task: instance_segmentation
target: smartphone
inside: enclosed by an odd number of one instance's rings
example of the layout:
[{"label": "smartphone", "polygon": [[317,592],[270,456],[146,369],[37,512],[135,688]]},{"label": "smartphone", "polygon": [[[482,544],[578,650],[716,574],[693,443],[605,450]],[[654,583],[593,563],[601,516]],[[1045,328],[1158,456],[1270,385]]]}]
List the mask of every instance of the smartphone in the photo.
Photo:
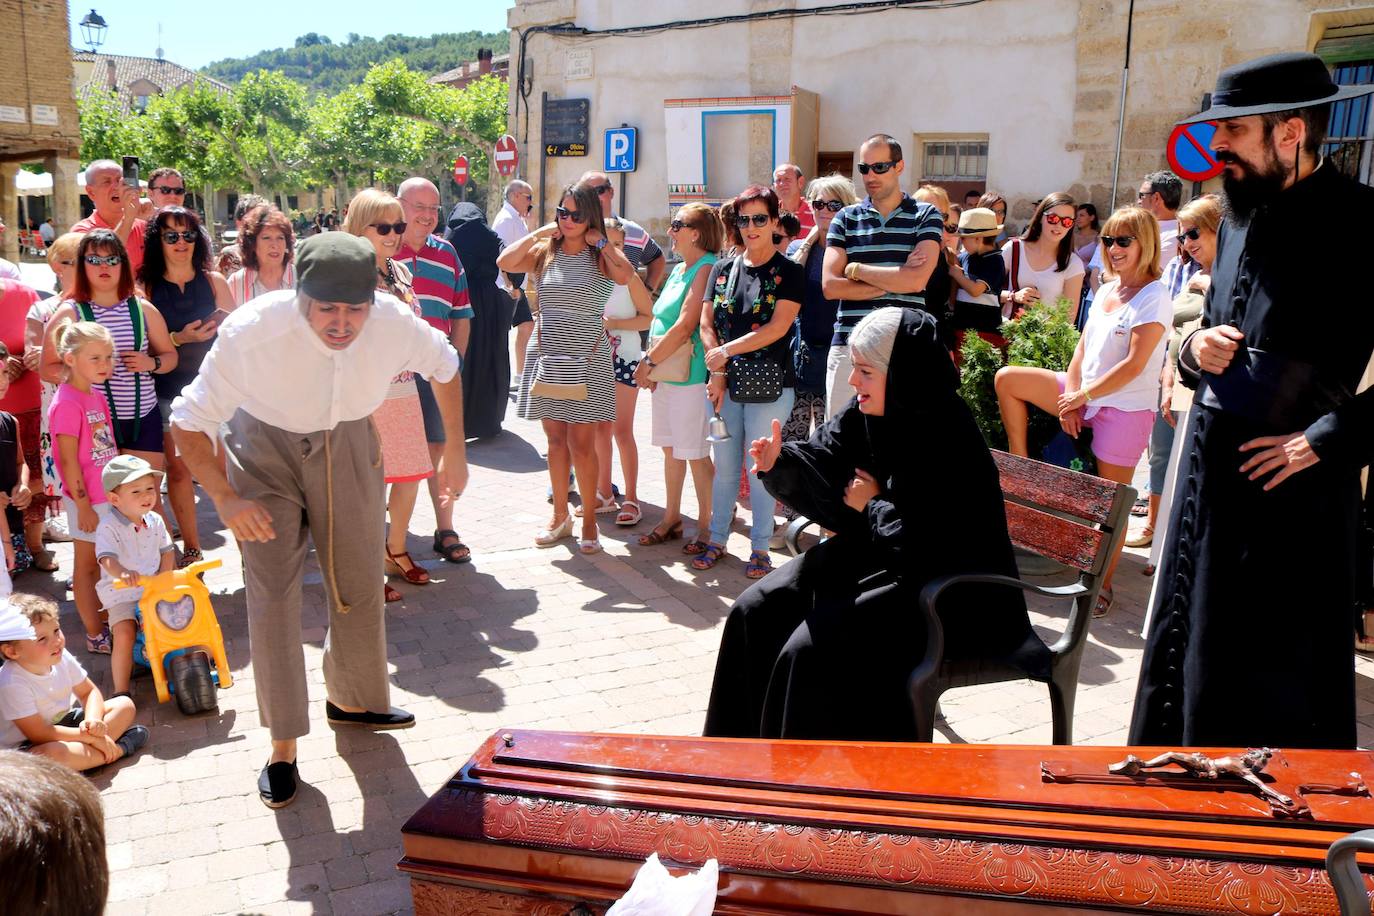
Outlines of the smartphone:
[{"label": "smartphone", "polygon": [[211,317],[211,318],[217,326],[227,319],[230,315],[230,311],[220,308],[215,310]]},{"label": "smartphone", "polygon": [[139,157],[135,156],[126,156],[122,158],[123,180],[127,185],[136,189],[140,188],[139,171]]}]

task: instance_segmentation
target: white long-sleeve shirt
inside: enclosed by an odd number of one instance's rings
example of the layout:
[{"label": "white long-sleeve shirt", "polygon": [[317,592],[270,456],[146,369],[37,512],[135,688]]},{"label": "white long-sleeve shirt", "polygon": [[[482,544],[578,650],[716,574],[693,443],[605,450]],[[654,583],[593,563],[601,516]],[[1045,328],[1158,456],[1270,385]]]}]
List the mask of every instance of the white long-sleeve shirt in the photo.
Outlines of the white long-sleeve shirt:
[{"label": "white long-sleeve shirt", "polygon": [[224,321],[199,373],[173,402],[172,422],[185,429],[199,431],[216,440],[221,426],[241,408],[266,425],[301,434],[332,429],[340,423],[361,419],[374,413],[385,399],[391,380],[406,369],[442,383],[451,380],[460,368],[459,356],[445,337],[390,294],[378,292],[360,334],[346,350],[330,350],[309,325],[292,290],[280,290],[254,299],[237,309]]}]

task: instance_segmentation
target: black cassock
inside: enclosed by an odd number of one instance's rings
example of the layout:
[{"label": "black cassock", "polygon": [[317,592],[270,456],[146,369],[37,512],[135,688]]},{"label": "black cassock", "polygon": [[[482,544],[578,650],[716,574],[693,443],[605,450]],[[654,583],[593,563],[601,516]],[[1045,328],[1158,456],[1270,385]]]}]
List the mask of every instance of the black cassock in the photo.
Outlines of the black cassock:
[{"label": "black cassock", "polygon": [[[921,588],[931,579],[951,573],[1016,574],[997,469],[973,418],[957,393],[958,376],[931,315],[907,308],[891,356],[884,417],[864,416],[854,402],[804,442],[785,444],[773,469],[759,477],[773,496],[837,533],[747,589],[734,605],[724,628],[704,733],[709,736],[827,739],[915,740],[914,716],[906,681],[926,648],[925,627],[916,603]],[[1015,659],[1035,672],[1047,671],[1048,651],[1033,634],[1020,591],[996,587],[969,586],[947,592],[942,612],[949,656],[976,655]],[[844,490],[857,468],[871,472],[882,490],[862,514],[843,504]]]},{"label": "black cassock", "polygon": [[[1180,372],[1199,386],[1182,458],[1130,733],[1130,744],[1352,748],[1356,740],[1353,638],[1355,627],[1355,557],[1361,469],[1374,456],[1374,393],[1353,394],[1374,350],[1374,305],[1363,259],[1370,250],[1374,190],[1341,176],[1329,162],[1275,197],[1243,228],[1229,219],[1221,228],[1203,326],[1236,325],[1245,333],[1244,347],[1225,374],[1200,376],[1184,364]],[[1240,472],[1242,443],[1259,436],[1304,433],[1320,460],[1266,492]],[[1332,244],[1319,254],[1301,226],[1327,234]]]},{"label": "black cassock", "polygon": [[449,218],[447,239],[456,249],[465,272],[471,304],[474,311],[467,354],[463,362],[464,423],[466,435],[471,438],[491,437],[500,433],[508,404],[510,376],[509,336],[515,303],[506,293],[495,285],[498,273],[495,262],[501,248],[500,239],[488,226],[480,209],[472,203],[462,202],[455,206]]}]

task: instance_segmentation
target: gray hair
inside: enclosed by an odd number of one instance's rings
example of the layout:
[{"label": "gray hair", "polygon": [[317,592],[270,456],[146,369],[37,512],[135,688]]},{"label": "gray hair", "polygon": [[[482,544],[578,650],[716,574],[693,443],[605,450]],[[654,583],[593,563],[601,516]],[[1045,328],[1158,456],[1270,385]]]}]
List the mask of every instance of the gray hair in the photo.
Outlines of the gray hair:
[{"label": "gray hair", "polygon": [[861,357],[864,362],[886,374],[888,369],[897,333],[900,327],[903,309],[896,307],[883,307],[872,311],[855,326],[849,337],[849,347],[852,354]]},{"label": "gray hair", "polygon": [[94,173],[106,171],[113,171],[122,173],[123,169],[121,164],[109,159],[98,159],[89,163],[85,169],[86,179],[89,185],[90,179]]},{"label": "gray hair", "polygon": [[1150,185],[1151,190],[1159,194],[1165,208],[1172,211],[1177,210],[1181,204],[1183,189],[1183,183],[1179,176],[1168,169],[1147,174],[1143,180]]},{"label": "gray hair", "polygon": [[838,200],[846,206],[857,203],[859,199],[853,183],[850,179],[838,174],[832,174],[815,178],[807,186],[806,195],[810,200],[824,195]]},{"label": "gray hair", "polygon": [[532,186],[528,183],[522,180],[517,179],[509,182],[505,187],[503,191],[503,199],[509,201],[513,193],[518,190],[524,190],[528,191],[532,194],[533,190]]}]

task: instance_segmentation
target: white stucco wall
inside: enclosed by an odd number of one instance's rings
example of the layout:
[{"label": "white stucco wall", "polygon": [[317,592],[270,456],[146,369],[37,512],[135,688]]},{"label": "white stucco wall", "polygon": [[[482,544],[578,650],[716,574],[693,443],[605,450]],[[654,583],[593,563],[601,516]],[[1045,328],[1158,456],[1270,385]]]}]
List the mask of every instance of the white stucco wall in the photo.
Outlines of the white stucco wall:
[{"label": "white stucco wall", "polygon": [[[902,141],[908,160],[905,187],[919,182],[920,162],[913,136],[946,133],[982,133],[990,136],[988,183],[1013,198],[1032,199],[1073,184],[1081,172],[1080,154],[1065,150],[1072,134],[1078,0],[995,0],[973,6],[938,10],[895,10],[859,15],[805,17],[777,22],[731,24],[638,36],[583,38],[531,37],[529,45],[534,68],[527,175],[538,182],[539,96],[591,98],[592,133],[588,157],[549,160],[546,187],[554,188],[603,162],[602,131],[625,122],[639,128],[639,170],[627,178],[628,215],[646,221],[667,216],[668,158],[701,158],[697,150],[668,149],[663,99],[690,97],[731,97],[785,94],[795,85],[819,94],[819,150],[852,150],[869,134],[885,130]],[[685,5],[667,0],[576,0],[576,24],[594,29],[733,14],[759,5],[717,0]],[[591,50],[593,78],[563,81],[566,49]],[[519,25],[521,10],[517,6],[511,24]]]}]

